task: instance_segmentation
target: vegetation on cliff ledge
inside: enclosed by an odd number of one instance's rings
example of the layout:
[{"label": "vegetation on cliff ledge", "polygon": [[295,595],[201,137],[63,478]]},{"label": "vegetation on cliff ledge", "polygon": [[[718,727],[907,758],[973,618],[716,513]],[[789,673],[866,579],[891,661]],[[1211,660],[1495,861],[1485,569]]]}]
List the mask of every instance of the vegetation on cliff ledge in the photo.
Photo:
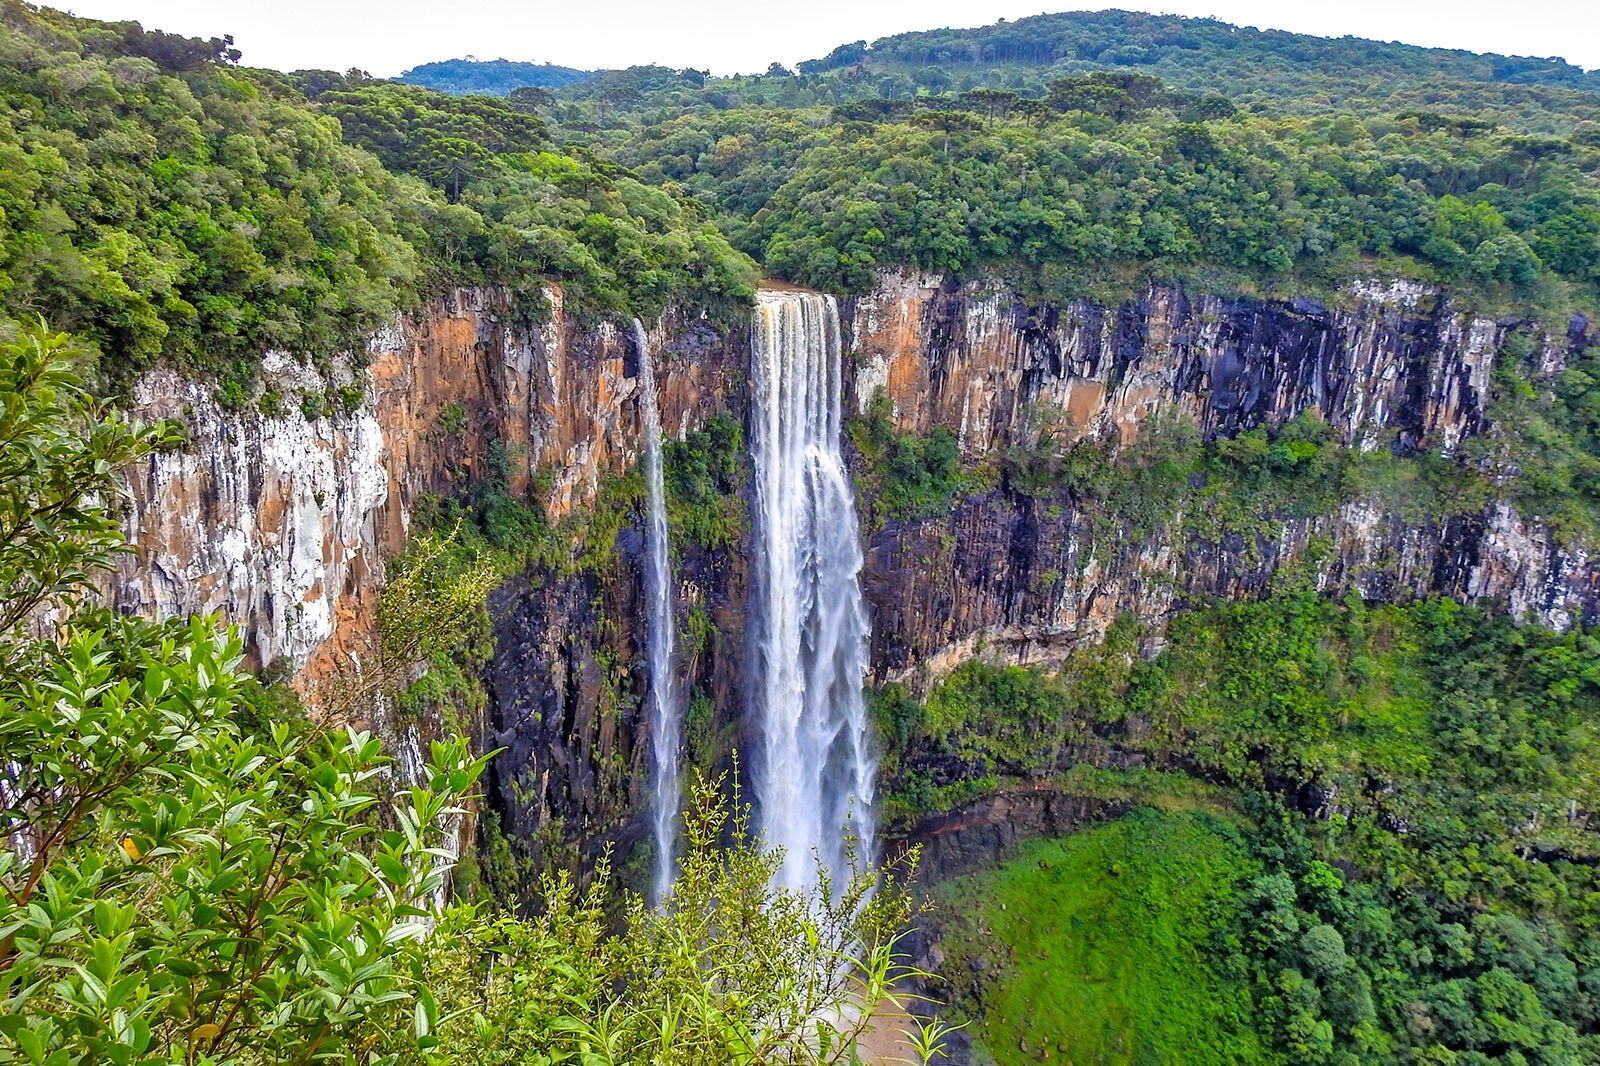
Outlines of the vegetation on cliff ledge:
[{"label": "vegetation on cliff ledge", "polygon": [[[1600,637],[1579,631],[1559,634],[1445,600],[1396,607],[1337,602],[1291,587],[1260,603],[1221,603],[1175,617],[1158,646],[1132,618],[1117,622],[1101,646],[1073,654],[1058,674],[972,663],[954,671],[921,700],[894,686],[879,693],[873,707],[890,756],[884,765],[891,809],[933,809],[972,796],[972,784],[1045,783],[1086,795],[1190,807],[1185,776],[1232,790],[1235,827],[1220,839],[1243,841],[1250,862],[1195,886],[1207,905],[1195,918],[1180,891],[1141,894],[1151,927],[1106,937],[1099,925],[1056,921],[1059,900],[1096,897],[1101,879],[1144,868],[1180,870],[1195,857],[1194,841],[1164,852],[1168,829],[1145,839],[1157,852],[1089,857],[1103,845],[1149,830],[1149,819],[1041,851],[964,889],[993,901],[952,921],[956,942],[1007,974],[993,986],[951,969],[983,1016],[1003,1061],[1031,1017],[1076,1049],[1117,1047],[1115,1036],[1146,1032],[1113,1054],[1178,1054],[1147,1021],[1164,1015],[1133,993],[1061,992],[1068,1002],[1085,995],[1095,1009],[1049,1020],[1016,1004],[1051,1002],[1043,987],[1081,976],[1062,960],[1100,957],[1111,974],[1139,968],[1149,939],[1170,920],[1209,931],[1203,966],[1178,958],[1195,988],[1248,988],[1263,1053],[1218,1061],[1319,1063],[1484,1062],[1593,1062],[1600,1045],[1600,899],[1593,886],[1597,849],[1585,814],[1596,802],[1595,722],[1600,721]],[[1126,1025],[1102,1032],[1095,1011],[1133,1011]],[[1015,919],[994,913],[1001,902],[1023,910]],[[1111,907],[1096,919],[1127,925]],[[1063,872],[1034,865],[1044,852]]]}]

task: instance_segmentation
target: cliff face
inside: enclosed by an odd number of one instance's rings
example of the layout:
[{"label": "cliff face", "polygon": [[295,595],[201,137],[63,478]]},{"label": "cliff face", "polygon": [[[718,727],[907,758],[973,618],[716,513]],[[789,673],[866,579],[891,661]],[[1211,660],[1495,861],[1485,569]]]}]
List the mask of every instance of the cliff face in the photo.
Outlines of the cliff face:
[{"label": "cliff face", "polygon": [[[138,383],[138,414],[181,418],[192,443],[131,470],[130,526],[139,550],[124,561],[111,590],[122,607],[164,615],[217,611],[244,628],[255,664],[283,663],[312,687],[370,644],[384,562],[401,550],[417,503],[507,468],[512,492],[538,496],[552,520],[593,511],[606,475],[625,473],[639,458],[638,373],[631,342],[612,326],[580,327],[551,291],[547,324],[525,329],[507,293],[460,289],[374,336],[363,356],[318,370],[269,353],[264,376],[284,402],[281,415],[221,410],[208,386],[159,370]],[[1503,326],[1458,312],[1425,288],[1401,284],[1360,288],[1333,308],[1310,302],[1225,301],[1161,289],[1121,306],[1027,307],[1004,293],[891,274],[873,294],[845,303],[847,407],[863,411],[883,389],[903,433],[951,427],[969,464],[1037,443],[1042,432],[1133,441],[1158,411],[1185,411],[1208,437],[1280,424],[1306,409],[1320,411],[1344,442],[1365,449],[1451,449],[1488,428],[1486,396]],[[1322,517],[1262,521],[1267,534],[1211,541],[1163,534],[1105,542],[1104,525],[1070,498],[1010,492],[1005,485],[959,499],[948,514],[870,530],[864,581],[872,614],[874,679],[926,681],[971,658],[1050,664],[1130,610],[1156,625],[1191,602],[1262,594],[1287,564],[1308,568],[1324,591],[1395,600],[1431,593],[1502,600],[1520,616],[1554,626],[1600,622],[1600,567],[1583,551],[1561,548],[1547,530],[1501,503],[1461,519],[1408,521],[1372,501],[1353,501]],[[645,614],[638,515],[625,515],[604,563],[520,574],[494,593],[487,705],[469,726],[505,751],[486,782],[506,836],[523,853],[597,836],[626,837],[646,786],[643,714]],[[754,743],[742,723],[747,546],[710,550],[673,535],[685,693],[700,693],[689,736],[701,763]],[[676,438],[719,411],[746,420],[747,334],[669,315],[652,330],[663,426]],[[1578,319],[1570,335],[1548,345],[1546,370],[1593,337]],[[342,388],[352,409],[322,416],[299,398]],[[438,723],[414,723],[399,738],[414,754]]]},{"label": "cliff face", "polygon": [[[495,743],[508,749],[491,767],[489,780],[504,834],[515,853],[534,853],[565,842],[605,836],[630,838],[642,828],[623,824],[626,816],[641,808],[648,785],[648,737],[645,733],[647,607],[643,582],[643,515],[632,515],[622,527],[610,557],[596,569],[521,575],[490,596],[496,648],[489,669],[489,724]],[[698,546],[674,530],[673,562],[682,685],[685,696],[695,692],[723,712],[724,721],[690,724],[690,748],[712,731],[723,734],[715,746],[726,747],[739,727],[747,565],[742,550]],[[670,318],[650,333],[663,431],[676,439],[717,412],[743,411],[748,347],[743,331],[730,336],[707,325]],[[636,368],[630,350],[611,394],[627,406],[617,439],[591,450],[579,426],[571,447],[600,470],[619,474],[637,462],[640,437]],[[616,338],[604,332],[568,343],[568,358],[582,368],[616,350]],[[696,631],[690,612],[712,623]],[[558,487],[553,512],[568,498]]]},{"label": "cliff face", "polygon": [[[515,301],[507,292],[467,288],[450,293],[371,337],[365,354],[316,369],[274,352],[263,359],[264,383],[281,398],[281,413],[223,410],[210,384],[158,369],[136,384],[133,413],[145,419],[176,418],[188,428],[188,446],[149,458],[130,471],[128,525],[136,550],[123,559],[108,591],[119,608],[156,615],[218,613],[241,628],[251,664],[294,674],[302,688],[313,691],[372,645],[384,564],[402,551],[418,501],[469,487],[503,460],[513,495],[535,494],[553,521],[593,508],[603,479],[633,467],[640,448],[637,359],[630,339],[611,325],[584,327],[565,314],[559,289],[546,292],[549,320],[535,329],[520,326]],[[634,559],[643,552],[637,535],[625,527],[614,560],[601,574],[526,574],[507,583],[490,601],[496,648],[487,680],[488,705],[468,727],[509,752],[495,762],[487,781],[513,840],[528,841],[552,819],[584,834],[630,810],[643,784],[638,694],[643,692],[644,609]],[[730,338],[704,323],[669,314],[652,332],[662,425],[677,437],[719,410],[739,409],[747,353],[743,331]],[[686,665],[691,681],[726,707],[738,706],[743,562],[736,553],[683,551],[678,605],[705,610],[719,628],[710,642],[691,646]],[[381,723],[413,763],[443,722]],[[342,387],[355,403],[337,412],[324,399]]]},{"label": "cliff face", "polygon": [[1424,286],[1404,282],[1360,285],[1348,293],[1348,307],[1333,309],[1316,302],[1225,301],[1162,288],[1113,309],[1081,301],[1065,307],[1023,305],[1007,292],[947,285],[936,276],[888,274],[875,292],[854,301],[852,319],[857,366],[853,398],[862,411],[880,387],[888,393],[899,429],[921,433],[938,424],[957,429],[964,456],[975,461],[997,449],[1034,443],[1046,412],[1075,437],[1114,432],[1131,441],[1145,421],[1162,408],[1186,411],[1208,438],[1286,421],[1305,410],[1316,410],[1350,443],[1366,449],[1394,445],[1405,450],[1436,445],[1448,450],[1487,425],[1484,404],[1503,327],[1492,320],[1459,314]]},{"label": "cliff face", "polygon": [[[879,389],[887,393],[898,430],[923,434],[939,424],[955,430],[964,459],[976,463],[1012,447],[1033,447],[1047,424],[1065,437],[1132,440],[1158,411],[1185,412],[1207,438],[1278,425],[1309,409],[1322,415],[1344,443],[1366,450],[1452,449],[1488,427],[1488,390],[1503,326],[1461,313],[1422,286],[1402,283],[1356,288],[1344,306],[1196,298],[1162,288],[1121,306],[1029,307],[1008,296],[919,276],[893,275],[853,305],[854,405],[863,412]],[[889,525],[870,536],[866,583],[874,611],[874,662],[881,680],[937,676],[975,655],[1002,662],[1045,663],[1100,633],[1124,610],[1157,624],[1190,602],[1261,594],[1286,564],[1310,563],[1320,589],[1388,600],[1439,592],[1466,600],[1497,598],[1521,617],[1559,628],[1600,620],[1600,571],[1586,551],[1560,548],[1548,530],[1498,503],[1467,519],[1408,522],[1368,501],[1354,501],[1321,518],[1282,521],[1271,536],[1208,541],[1160,536],[1105,545],[1069,496],[1053,499],[998,491],[961,500],[949,516]],[[1588,343],[1587,324],[1576,320],[1566,345]],[[1546,355],[1547,367],[1559,366],[1564,350],[1555,344]]]}]

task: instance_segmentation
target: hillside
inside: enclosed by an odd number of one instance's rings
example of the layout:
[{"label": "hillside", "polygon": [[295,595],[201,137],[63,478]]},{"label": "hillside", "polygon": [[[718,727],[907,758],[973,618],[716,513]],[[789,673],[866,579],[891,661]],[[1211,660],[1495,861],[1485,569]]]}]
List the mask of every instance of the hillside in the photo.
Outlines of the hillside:
[{"label": "hillside", "polygon": [[844,45],[823,58],[798,64],[803,73],[817,73],[859,65],[871,68],[971,67],[976,68],[1055,67],[1065,74],[1093,68],[1138,67],[1174,80],[1240,79],[1272,70],[1335,78],[1409,80],[1443,77],[1490,83],[1561,86],[1600,92],[1600,72],[1586,71],[1561,59],[1482,54],[1349,37],[1327,38],[1276,30],[1234,26],[1214,19],[1110,10],[1045,14],[983,27],[913,32]]},{"label": "hillside", "polygon": [[[1600,72],[1586,71],[1562,60],[1472,53],[1345,37],[1337,39],[1232,26],[1215,20],[1119,11],[1048,14],[978,28],[925,31],[845,44],[791,72],[775,64],[771,76],[704,79],[684,70],[682,86],[703,90],[701,101],[720,108],[739,104],[786,107],[830,105],[875,97],[902,99],[991,88],[1039,96],[1050,80],[1100,71],[1145,74],[1184,92],[1224,94],[1242,108],[1267,114],[1321,115],[1353,110],[1369,114],[1427,111],[1500,124],[1528,133],[1569,133],[1600,129]],[[659,97],[656,103],[679,107],[693,105],[694,96]]]},{"label": "hillside", "polygon": [[1470,109],[1533,128],[1553,128],[1551,112],[1579,121],[1595,121],[1600,75],[1558,59],[1482,54],[1347,37],[1337,39],[1230,25],[1218,20],[1111,10],[1046,14],[983,27],[915,32],[844,45],[822,58],[798,64],[802,74],[836,73],[855,81],[905,82],[927,91],[986,86],[1016,89],[1039,86],[1052,78],[1100,70],[1141,72],[1188,91],[1218,91],[1251,108],[1315,113],[1357,106],[1401,110],[1409,107]]}]

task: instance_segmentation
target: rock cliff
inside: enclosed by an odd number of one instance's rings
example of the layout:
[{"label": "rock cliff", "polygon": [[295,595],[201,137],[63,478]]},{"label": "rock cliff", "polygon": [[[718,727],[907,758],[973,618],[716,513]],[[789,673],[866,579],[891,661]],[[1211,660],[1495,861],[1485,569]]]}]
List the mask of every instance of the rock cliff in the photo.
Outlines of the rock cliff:
[{"label": "rock cliff", "polygon": [[[401,550],[419,500],[461,490],[503,462],[513,493],[537,498],[553,520],[592,509],[606,477],[632,468],[639,451],[636,356],[623,332],[574,322],[554,289],[537,327],[503,291],[454,291],[372,337],[366,351],[317,369],[269,352],[263,373],[282,410],[224,411],[207,385],[159,370],[137,384],[139,414],[181,418],[191,441],[132,470],[129,522],[137,547],[114,578],[113,596],[124,608],[168,615],[218,611],[244,629],[255,664],[288,666],[311,686],[370,642],[384,562]],[[1357,287],[1332,307],[1311,301],[1220,300],[1162,288],[1119,306],[1030,307],[1003,291],[912,275],[887,275],[874,293],[846,302],[847,404],[862,411],[882,389],[902,433],[949,426],[967,463],[981,465],[1008,448],[1035,445],[1047,417],[1068,435],[1131,442],[1159,411],[1185,411],[1208,438],[1319,412],[1345,443],[1363,449],[1452,451],[1489,428],[1488,389],[1505,325],[1459,311],[1435,291],[1405,283]],[[946,514],[869,529],[865,585],[872,613],[874,678],[925,681],[972,657],[1048,665],[1129,610],[1156,624],[1191,602],[1261,593],[1287,564],[1309,567],[1321,589],[1388,600],[1439,592],[1465,599],[1497,598],[1522,617],[1554,626],[1600,622],[1600,566],[1503,502],[1451,520],[1408,519],[1362,499],[1315,518],[1264,519],[1268,534],[1210,541],[1161,535],[1096,542],[1093,516],[1074,500],[1013,492],[1003,483],[958,499]],[[489,703],[470,724],[485,740],[505,747],[487,782],[505,835],[518,846],[630,834],[627,817],[643,796],[643,609],[637,516],[623,516],[610,561],[596,567],[519,573],[490,597],[495,644],[485,680]],[[750,739],[742,734],[746,552],[675,544],[680,625],[700,630],[683,641],[685,684],[716,717],[690,725],[705,762]],[[669,315],[653,329],[663,427],[676,438],[719,411],[746,419],[747,334]],[[1569,349],[1592,342],[1590,325],[1576,318],[1571,333],[1547,344],[1546,370],[1558,369]],[[346,408],[324,414],[301,397],[338,396]]]},{"label": "rock cliff", "polygon": [[[317,368],[272,351],[263,358],[264,389],[280,399],[237,411],[223,409],[211,384],[159,369],[137,382],[132,405],[139,418],[175,418],[187,429],[188,445],[153,456],[130,471],[129,529],[135,548],[120,566],[110,592],[120,607],[164,616],[217,612],[245,632],[250,659],[259,667],[279,663],[313,681],[341,655],[358,654],[371,635],[383,563],[403,549],[413,509],[424,495],[447,495],[484,476],[492,452],[499,448],[509,460],[513,493],[536,492],[553,519],[592,504],[603,473],[627,469],[637,458],[636,366],[628,340],[612,327],[582,328],[563,313],[560,290],[547,291],[548,321],[537,327],[518,325],[513,297],[494,290],[461,288],[371,337],[366,350]],[[680,431],[723,402],[727,383],[694,357],[692,342],[662,376],[663,423]],[[346,410],[325,399],[341,389],[354,390]]]},{"label": "rock cliff", "polygon": [[[1067,436],[1132,440],[1157,412],[1185,412],[1207,439],[1285,422],[1306,410],[1318,413],[1345,443],[1363,450],[1452,452],[1468,437],[1487,431],[1490,380],[1505,326],[1455,309],[1445,297],[1412,282],[1358,286],[1335,308],[1320,303],[1225,300],[1161,288],[1120,306],[1030,307],[1009,294],[918,275],[891,275],[851,308],[854,406],[864,412],[878,390],[887,394],[898,430],[918,434],[942,425],[955,431],[964,460],[981,463],[1010,448],[1036,445],[1046,419]],[[866,580],[874,618],[874,662],[881,680],[936,677],[976,654],[1000,662],[1048,664],[1128,610],[1156,624],[1191,602],[1259,594],[1288,563],[1311,563],[1318,587],[1335,596],[1352,590],[1370,599],[1403,599],[1439,592],[1466,600],[1497,599],[1521,617],[1558,628],[1600,620],[1600,570],[1587,550],[1561,547],[1549,530],[1500,501],[1464,518],[1409,521],[1366,500],[1349,500],[1332,515],[1277,521],[1268,536],[1204,540],[1163,536],[1096,543],[1092,519],[1071,496],[1045,499],[1001,489],[961,499],[947,516],[888,524],[870,535]],[[1577,318],[1572,335],[1550,342],[1546,369],[1560,366],[1566,346],[1588,343],[1588,324]]]},{"label": "rock cliff", "polygon": [[[640,448],[637,357],[625,333],[608,324],[583,325],[564,313],[560,289],[545,292],[546,321],[530,326],[511,293],[464,288],[447,294],[371,337],[366,350],[315,368],[272,351],[263,360],[263,391],[279,399],[242,410],[223,409],[211,384],[159,369],[137,382],[132,403],[139,418],[175,418],[187,428],[187,446],[150,457],[129,472],[128,526],[136,550],[124,558],[107,591],[120,609],[165,616],[216,613],[241,628],[251,664],[295,677],[302,690],[315,691],[348,659],[370,654],[384,564],[401,553],[419,500],[465,490],[503,461],[513,495],[535,497],[553,521],[594,508],[602,481],[635,465]],[[588,833],[633,806],[639,774],[635,693],[644,691],[637,535],[624,528],[617,560],[600,574],[534,573],[513,578],[491,598],[496,647],[486,680],[488,706],[463,722],[487,743],[507,746],[487,781],[513,838],[530,841],[539,825],[560,819],[575,833]],[[662,426],[678,437],[716,411],[740,406],[746,338],[669,314],[653,330]],[[686,551],[677,602],[705,610],[717,625],[715,639],[692,646],[685,665],[694,682],[727,706],[737,705],[742,559]],[[412,763],[443,723],[381,723]]]}]

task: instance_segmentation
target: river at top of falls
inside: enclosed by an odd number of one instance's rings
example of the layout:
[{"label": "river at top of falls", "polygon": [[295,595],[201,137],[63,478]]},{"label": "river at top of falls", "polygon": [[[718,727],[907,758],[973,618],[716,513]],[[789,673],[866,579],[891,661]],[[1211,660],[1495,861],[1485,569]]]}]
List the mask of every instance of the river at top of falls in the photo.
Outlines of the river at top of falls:
[{"label": "river at top of falls", "polygon": [[670,894],[676,867],[677,819],[681,790],[679,765],[681,726],[675,667],[675,631],[662,454],[662,440],[652,354],[644,327],[635,319],[633,333],[639,361],[640,398],[648,511],[645,578],[648,607],[647,651],[649,674],[649,721],[652,744],[652,819],[655,849],[652,896],[658,904]]},{"label": "river at top of falls", "polygon": [[754,608],[752,612],[753,709],[761,740],[755,782],[760,827],[768,846],[784,849],[779,885],[801,890],[815,885],[820,861],[838,885],[849,876],[849,840],[857,840],[860,859],[870,859],[875,829],[873,814],[874,763],[869,750],[863,685],[868,661],[869,622],[860,586],[863,555],[853,491],[841,448],[841,342],[837,304],[831,296],[801,292],[761,291],[752,330],[751,421],[755,483]]}]

